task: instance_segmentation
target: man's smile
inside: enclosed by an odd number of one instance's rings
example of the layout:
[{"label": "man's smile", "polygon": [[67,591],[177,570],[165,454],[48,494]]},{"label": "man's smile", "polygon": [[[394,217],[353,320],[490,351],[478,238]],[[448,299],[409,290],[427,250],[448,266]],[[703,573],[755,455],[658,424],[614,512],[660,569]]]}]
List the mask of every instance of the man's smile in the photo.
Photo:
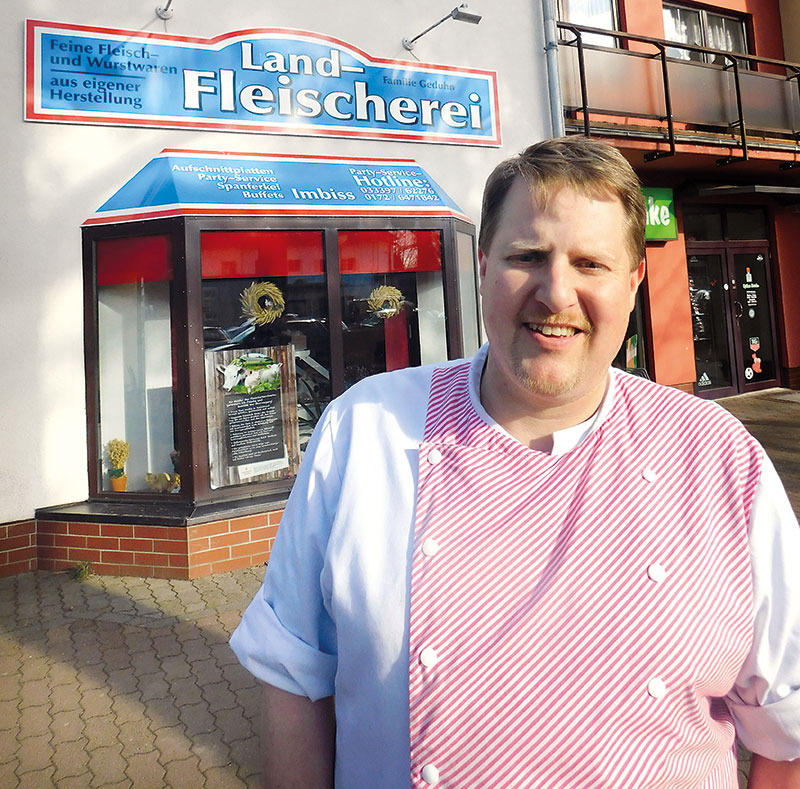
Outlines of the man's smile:
[{"label": "man's smile", "polygon": [[525,323],[526,327],[532,331],[547,336],[566,337],[575,335],[580,330],[573,326],[533,323]]}]

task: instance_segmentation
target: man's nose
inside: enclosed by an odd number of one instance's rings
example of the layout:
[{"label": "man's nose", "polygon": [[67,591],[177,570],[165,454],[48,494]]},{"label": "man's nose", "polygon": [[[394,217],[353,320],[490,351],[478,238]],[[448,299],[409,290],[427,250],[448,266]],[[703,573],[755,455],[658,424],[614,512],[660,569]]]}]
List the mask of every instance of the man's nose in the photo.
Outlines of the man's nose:
[{"label": "man's nose", "polygon": [[540,270],[541,278],[536,289],[535,298],[553,314],[562,312],[574,306],[577,300],[574,278],[574,272],[567,262],[553,260]]}]

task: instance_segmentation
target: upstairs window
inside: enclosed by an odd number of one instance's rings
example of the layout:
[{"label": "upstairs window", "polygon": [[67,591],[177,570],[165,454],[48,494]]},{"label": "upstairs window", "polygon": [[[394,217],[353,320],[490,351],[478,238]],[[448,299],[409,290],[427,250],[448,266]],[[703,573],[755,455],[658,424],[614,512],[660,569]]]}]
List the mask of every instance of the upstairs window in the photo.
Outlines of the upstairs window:
[{"label": "upstairs window", "polygon": [[[558,0],[559,19],[564,22],[590,27],[611,30],[618,29],[618,14],[615,0]],[[616,41],[615,37],[587,33],[582,36],[583,43],[609,47],[616,47]]]},{"label": "upstairs window", "polygon": [[[741,17],[720,14],[696,8],[664,3],[663,10],[665,36],[666,40],[730,52],[749,53],[745,23]],[[727,65],[728,61],[724,57],[678,48],[667,48],[668,56],[678,59]],[[748,62],[740,59],[739,64],[740,68],[749,68]]]}]

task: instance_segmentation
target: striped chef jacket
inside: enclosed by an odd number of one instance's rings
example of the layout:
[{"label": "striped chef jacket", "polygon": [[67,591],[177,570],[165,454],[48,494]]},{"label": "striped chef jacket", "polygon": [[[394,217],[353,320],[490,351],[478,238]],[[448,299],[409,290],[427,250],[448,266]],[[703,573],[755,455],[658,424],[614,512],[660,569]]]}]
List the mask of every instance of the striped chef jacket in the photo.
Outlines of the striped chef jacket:
[{"label": "striped chef jacket", "polygon": [[[589,423],[555,435],[552,455],[528,450],[491,422],[476,400],[481,358],[470,369],[465,362],[377,377],[354,388],[346,408],[335,402],[316,433],[283,520],[264,586],[246,613],[231,643],[247,669],[279,688],[317,698],[336,693],[338,786],[556,787],[735,786],[734,720],[747,746],[775,759],[799,756],[797,599],[791,553],[800,554],[791,513],[774,480],[766,497],[763,477],[775,474],[758,445],[718,406],[615,372],[600,411]],[[787,524],[762,541],[784,541],[788,566],[759,573],[748,528],[754,508],[761,520]],[[761,621],[765,586],[779,585],[765,593],[783,601],[784,620]],[[765,639],[766,629],[783,636]]]}]

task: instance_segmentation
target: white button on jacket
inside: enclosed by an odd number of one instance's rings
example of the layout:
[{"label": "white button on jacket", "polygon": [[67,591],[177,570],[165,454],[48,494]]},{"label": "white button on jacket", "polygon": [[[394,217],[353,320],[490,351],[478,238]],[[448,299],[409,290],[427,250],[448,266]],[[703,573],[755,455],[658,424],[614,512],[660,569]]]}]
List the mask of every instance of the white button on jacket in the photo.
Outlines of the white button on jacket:
[{"label": "white button on jacket", "polygon": [[649,695],[655,699],[661,699],[666,693],[666,684],[659,678],[657,677],[650,680],[647,685],[647,691]]},{"label": "white button on jacket", "polygon": [[421,548],[422,552],[427,556],[434,556],[437,552],[438,554],[439,546],[437,542],[434,538],[428,538],[424,540]]},{"label": "white button on jacket", "polygon": [[438,449],[434,448],[429,451],[427,457],[428,464],[435,465],[442,461],[442,454]]}]

